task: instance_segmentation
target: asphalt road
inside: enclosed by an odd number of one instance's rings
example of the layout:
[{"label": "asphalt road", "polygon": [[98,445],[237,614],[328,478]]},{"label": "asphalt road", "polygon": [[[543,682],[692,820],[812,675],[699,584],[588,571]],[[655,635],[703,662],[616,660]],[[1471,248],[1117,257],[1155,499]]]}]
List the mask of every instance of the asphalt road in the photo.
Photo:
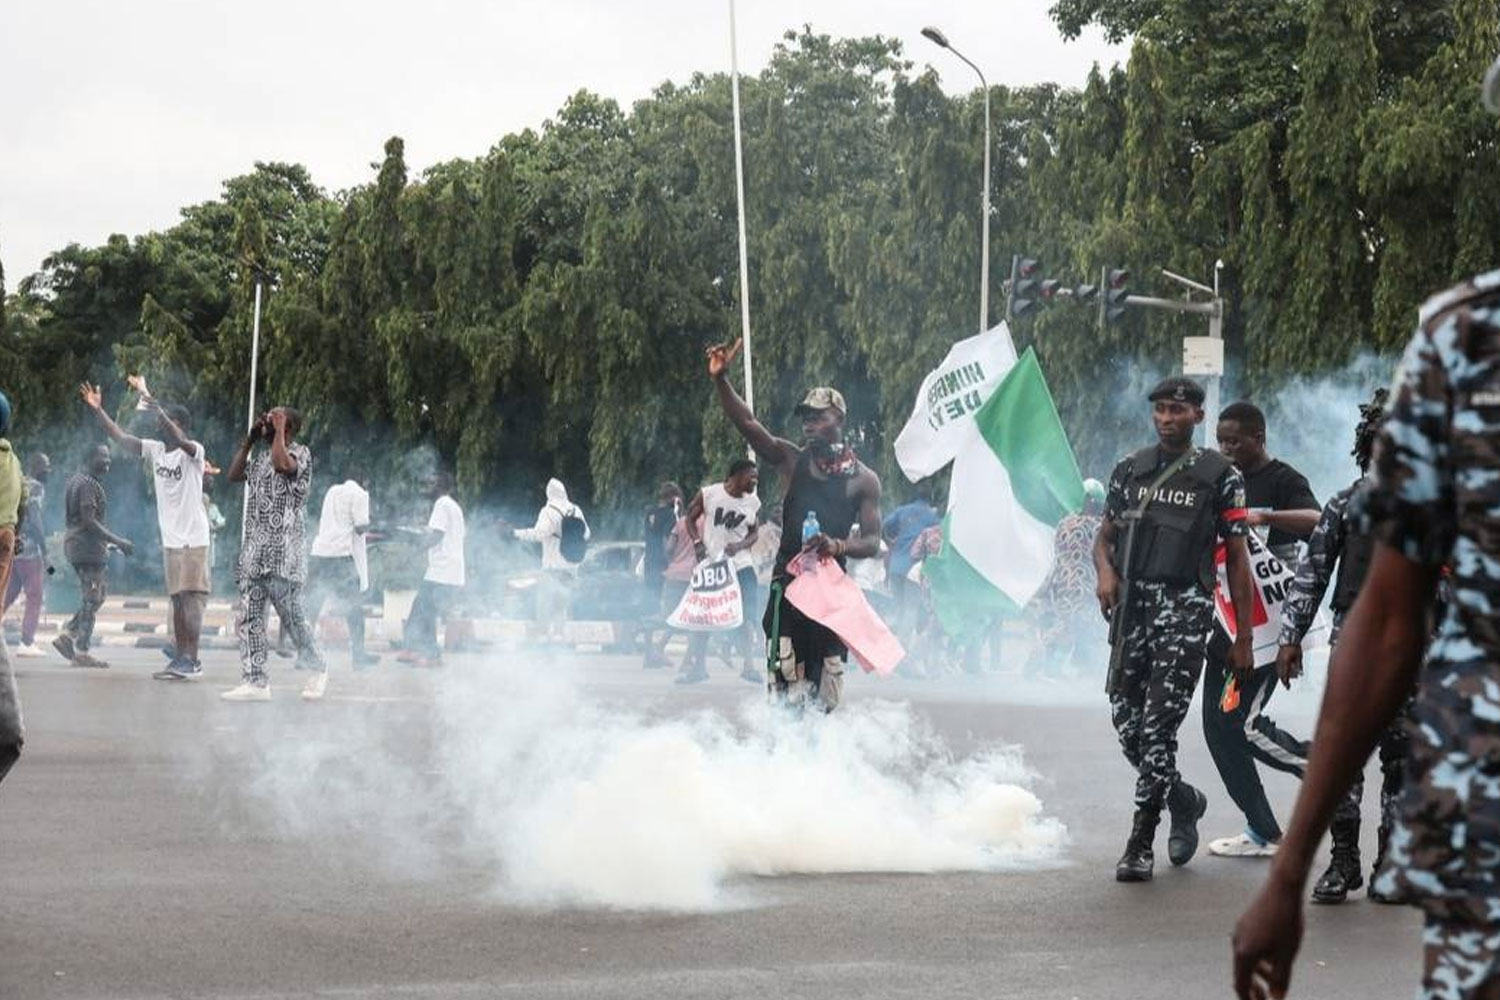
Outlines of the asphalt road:
[{"label": "asphalt road", "polygon": [[[0,997],[571,997],[604,998],[856,997],[1035,998],[1209,997],[1229,995],[1228,938],[1233,921],[1264,873],[1263,863],[1200,857],[1183,870],[1168,869],[1160,838],[1157,880],[1145,886],[1118,886],[1111,873],[1129,824],[1129,781],[1095,685],[1025,685],[1012,676],[920,682],[853,680],[849,699],[906,699],[959,756],[1002,743],[1022,746],[1046,810],[1070,830],[1062,864],[1021,871],[950,874],[851,874],[735,879],[729,905],[694,913],[538,906],[497,894],[493,868],[458,849],[400,865],[370,835],[358,806],[335,828],[267,814],[263,769],[290,767],[277,748],[331,747],[317,765],[335,775],[346,765],[379,785],[382,766],[393,772],[382,816],[411,796],[395,772],[421,774],[434,740],[432,704],[447,677],[386,667],[358,677],[336,666],[327,702],[303,704],[289,683],[268,706],[222,704],[215,695],[235,678],[231,653],[212,654],[202,684],[152,682],[160,658],[150,651],[121,650],[110,671],[88,672],[30,660],[18,664],[29,738],[26,754],[0,789]],[[1419,917],[1411,910],[1371,905],[1362,897],[1339,908],[1311,908],[1294,996],[1330,998],[1410,995],[1417,972]],[[536,668],[576,675],[588,699],[628,705],[662,719],[693,709],[740,710],[753,699],[748,686],[721,669],[709,683],[684,691],[630,658],[571,654]],[[1185,732],[1182,767],[1211,794],[1205,835],[1231,834],[1239,823],[1214,777],[1195,714]],[[367,730],[373,717],[400,739],[380,744],[390,761],[339,758],[340,741]],[[1316,690],[1285,698],[1278,719],[1308,729]],[[463,834],[413,810],[409,822],[457,843]],[[1295,789],[1274,775],[1266,781],[1283,816]],[[484,671],[487,659],[457,656],[445,671]]]}]

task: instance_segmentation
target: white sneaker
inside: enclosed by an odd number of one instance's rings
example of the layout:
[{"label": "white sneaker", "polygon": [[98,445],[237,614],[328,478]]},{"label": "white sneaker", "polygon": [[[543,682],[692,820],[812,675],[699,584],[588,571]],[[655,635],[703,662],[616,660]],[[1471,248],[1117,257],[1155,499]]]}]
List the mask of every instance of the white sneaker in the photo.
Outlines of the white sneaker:
[{"label": "white sneaker", "polygon": [[1272,858],[1277,852],[1278,844],[1272,843],[1260,844],[1242,831],[1236,836],[1217,839],[1209,843],[1209,854],[1224,857],[1257,858]]},{"label": "white sneaker", "polygon": [[300,696],[305,700],[318,700],[323,698],[327,687],[328,675],[326,671],[317,671],[312,674],[304,686]]},{"label": "white sneaker", "polygon": [[45,656],[45,653],[33,644],[19,644],[15,650],[15,655],[19,657],[30,658],[37,658]]},{"label": "white sneaker", "polygon": [[271,701],[271,694],[268,684],[256,684],[252,682],[245,682],[238,686],[221,693],[221,699],[227,701]]}]

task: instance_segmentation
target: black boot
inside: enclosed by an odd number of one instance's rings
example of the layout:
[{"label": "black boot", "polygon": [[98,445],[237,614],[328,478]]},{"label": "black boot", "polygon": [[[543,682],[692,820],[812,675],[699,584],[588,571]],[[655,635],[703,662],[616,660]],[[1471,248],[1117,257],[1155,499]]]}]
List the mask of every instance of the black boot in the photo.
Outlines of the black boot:
[{"label": "black boot", "polygon": [[1358,842],[1360,822],[1356,819],[1335,820],[1331,828],[1332,845],[1330,865],[1316,882],[1312,892],[1312,901],[1321,904],[1338,904],[1344,902],[1350,892],[1358,889],[1364,884],[1362,875]]},{"label": "black boot", "polygon": [[1134,814],[1133,827],[1124,852],[1116,865],[1116,880],[1120,882],[1149,882],[1153,876],[1153,843],[1160,816],[1158,811],[1139,809]]},{"label": "black boot", "polygon": [[1377,854],[1372,867],[1368,897],[1371,901],[1386,904],[1394,904],[1402,902],[1377,891],[1375,885],[1377,875],[1384,862],[1389,836],[1389,828],[1386,823],[1382,822],[1379,828],[1377,844]]},{"label": "black boot", "polygon": [[1190,861],[1196,852],[1199,843],[1198,822],[1206,812],[1207,800],[1204,794],[1180,778],[1168,799],[1170,822],[1168,845],[1169,860],[1174,867],[1184,865]]}]

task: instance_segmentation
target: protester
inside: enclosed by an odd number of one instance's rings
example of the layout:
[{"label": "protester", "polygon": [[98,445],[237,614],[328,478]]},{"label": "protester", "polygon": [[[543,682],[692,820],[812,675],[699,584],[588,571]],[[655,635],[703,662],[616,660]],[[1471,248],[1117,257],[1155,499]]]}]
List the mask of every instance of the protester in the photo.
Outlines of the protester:
[{"label": "protester", "polygon": [[[871,558],[878,554],[881,530],[879,477],[859,460],[842,435],[848,408],[841,394],[829,386],[811,389],[794,411],[801,419],[804,443],[801,447],[768,432],[728,381],[729,366],[741,346],[737,341],[708,350],[708,373],[725,414],[759,456],[778,470],[784,487],[782,537],[763,625],[776,666],[769,680],[773,691],[792,706],[813,704],[830,713],[841,704],[846,647],[831,630],[807,618],[783,597],[791,576],[788,564],[807,550],[845,566],[847,558]],[[805,541],[802,534],[816,525],[816,530]]]},{"label": "protester", "polygon": [[940,525],[941,518],[932,501],[933,481],[928,479],[918,483],[912,500],[898,508],[885,518],[882,527],[882,537],[889,547],[887,582],[895,605],[894,626],[910,648],[914,645],[924,600],[919,584],[914,583],[909,576],[919,561],[914,545],[925,530]]},{"label": "protester", "polygon": [[582,560],[591,531],[581,509],[569,499],[565,486],[554,477],[546,484],[546,504],[539,510],[534,527],[527,529],[511,529],[515,539],[540,545],[542,574],[537,587],[537,618],[546,625],[550,641],[561,641],[562,622],[566,619],[578,565]]},{"label": "protester", "polygon": [[[1366,481],[1374,439],[1384,415],[1385,389],[1380,389],[1373,403],[1362,406],[1353,453],[1362,475],[1328,502],[1308,542],[1282,611],[1276,671],[1284,686],[1302,673],[1302,644],[1331,583],[1333,622],[1330,643],[1336,645],[1343,622],[1368,573],[1375,542],[1349,514],[1350,501]],[[1330,863],[1311,891],[1314,903],[1337,904],[1363,885],[1359,847],[1363,768],[1334,814],[1330,830],[1332,846]],[[1379,753],[1383,777],[1376,860],[1372,868],[1372,882],[1385,857],[1407,755],[1409,704],[1380,738]],[[1371,884],[1370,899],[1387,901]]]},{"label": "protester", "polygon": [[46,481],[50,478],[51,459],[45,453],[35,452],[27,458],[25,484],[27,495],[19,538],[21,546],[13,561],[9,583],[4,592],[4,605],[0,615],[8,611],[19,595],[24,592],[26,604],[21,626],[21,642],[15,652],[15,656],[32,658],[45,656],[44,652],[35,646],[34,642],[43,606],[46,569],[46,534],[43,513]]},{"label": "protester", "polygon": [[237,570],[238,604],[235,613],[243,682],[220,696],[227,701],[269,701],[271,697],[267,667],[269,644],[267,605],[273,606],[298,652],[298,666],[314,671],[301,692],[304,700],[322,699],[327,687],[327,667],[316,647],[302,607],[301,592],[306,577],[305,510],[311,481],[312,459],[309,448],[293,439],[301,428],[301,414],[289,407],[278,407],[260,416],[237,450],[226,475],[230,482],[245,484],[247,495],[245,535]]},{"label": "protester", "polygon": [[1095,573],[1092,558],[1093,547],[1101,522],[1106,499],[1106,487],[1095,478],[1085,481],[1084,505],[1080,510],[1062,518],[1055,527],[1053,568],[1036,599],[1037,621],[1034,647],[1022,672],[1027,676],[1058,676],[1065,666],[1077,670],[1077,661],[1091,639],[1100,639],[1094,607]]},{"label": "protester", "polygon": [[356,469],[342,482],[328,488],[324,496],[316,534],[310,552],[306,593],[306,608],[309,625],[315,629],[327,600],[333,597],[346,624],[353,669],[363,669],[378,662],[379,657],[367,652],[365,646],[365,617],[361,594],[369,590],[369,573],[366,535],[370,526],[370,501],[364,469]]},{"label": "protester", "polygon": [[[675,631],[664,622],[674,611],[687,593],[698,560],[693,540],[689,533],[685,517],[679,517],[669,537],[667,551],[669,561],[664,573],[664,582],[660,603],[661,624],[653,627],[648,634],[645,668],[671,667],[665,649]],[[678,675],[685,676],[702,673],[706,676],[706,666],[704,662],[707,647],[690,642]]]},{"label": "protester", "polygon": [[106,574],[108,550],[112,546],[128,556],[134,552],[133,543],[109,530],[104,523],[107,515],[107,494],[100,480],[109,472],[112,462],[109,447],[103,444],[89,444],[82,464],[65,486],[65,555],[78,578],[80,587],[80,607],[53,642],[54,648],[76,667],[106,668],[108,663],[89,654],[96,616],[106,596]]},{"label": "protester", "polygon": [[[1274,661],[1257,666],[1249,676],[1232,680],[1227,658],[1231,639],[1217,623],[1210,641],[1204,675],[1202,715],[1205,738],[1224,787],[1246,820],[1241,833],[1209,841],[1209,852],[1215,856],[1253,858],[1273,855],[1282,834],[1263,787],[1255,762],[1300,779],[1305,769],[1309,743],[1281,729],[1265,712],[1278,680]],[[1303,474],[1269,454],[1266,444],[1266,420],[1261,410],[1248,402],[1236,402],[1221,411],[1217,428],[1218,449],[1233,463],[1244,479],[1248,512],[1244,523],[1253,528],[1269,529],[1265,540],[1272,554],[1286,565],[1295,565],[1297,545],[1311,534],[1319,517],[1319,504]],[[1227,711],[1222,698],[1228,683],[1238,685],[1237,699]]]},{"label": "protester", "polygon": [[[744,458],[733,461],[723,482],[708,485],[696,493],[689,505],[684,523],[698,560],[727,558],[736,575],[740,590],[744,621],[738,633],[744,644],[742,678],[758,684],[765,678],[753,665],[754,651],[759,645],[760,630],[754,619],[754,611],[758,604],[758,587],[751,550],[759,533],[758,518],[761,502],[757,495],[758,469],[753,461]],[[706,659],[707,632],[693,636],[693,643],[702,650],[696,658],[697,668],[679,678],[680,684],[707,680]]]},{"label": "protester", "polygon": [[1203,419],[1204,389],[1186,378],[1168,378],[1149,393],[1158,443],[1129,455],[1116,466],[1109,483],[1103,520],[1093,550],[1100,610],[1111,620],[1112,659],[1108,685],[1112,720],[1128,762],[1137,773],[1133,827],[1115,871],[1118,882],[1143,882],[1153,878],[1153,842],[1163,806],[1170,810],[1169,859],[1174,865],[1186,864],[1198,849],[1197,823],[1207,809],[1206,797],[1182,778],[1176,766],[1177,733],[1187,713],[1202,665],[1212,620],[1216,537],[1225,540],[1227,573],[1239,633],[1228,655],[1233,669],[1247,673],[1252,661],[1251,630],[1252,586],[1245,537],[1244,482],[1227,457],[1192,445],[1194,429]]},{"label": "protester", "polygon": [[668,554],[668,545],[671,534],[682,513],[683,491],[675,482],[665,482],[660,487],[656,505],[648,509],[644,522],[643,537],[645,548],[642,567],[643,582],[647,592],[648,606],[655,607],[660,601],[665,570],[670,561]]},{"label": "protester", "polygon": [[[1500,270],[1469,280],[1425,304],[1398,371],[1390,411],[1374,446],[1371,481],[1357,502],[1359,522],[1376,541],[1369,573],[1348,613],[1330,664],[1313,747],[1298,803],[1262,890],[1238,923],[1234,936],[1234,986],[1239,998],[1285,996],[1303,930],[1302,899],[1320,839],[1370,754],[1403,709],[1415,684],[1406,785],[1376,887],[1383,896],[1420,906],[1425,915],[1423,976],[1418,995],[1429,1000],[1475,1000],[1500,996],[1500,763],[1496,755],[1495,720],[1500,717],[1500,632],[1495,627],[1495,608],[1500,602],[1500,532],[1500,421]],[[1450,568],[1451,594],[1430,647],[1428,617],[1445,567]]]},{"label": "protester", "polygon": [[[24,527],[27,492],[26,481],[9,439],[11,408],[7,395],[0,391],[0,593],[9,586],[9,575],[17,541],[17,527]],[[20,704],[6,643],[0,634],[0,782],[19,759],[24,741]]]},{"label": "protester", "polygon": [[433,667],[440,665],[441,651],[437,641],[437,622],[454,604],[466,581],[465,550],[465,519],[461,507],[451,495],[453,484],[448,473],[438,472],[428,481],[427,494],[434,502],[427,526],[427,567],[405,626],[402,651],[397,659],[420,666]]},{"label": "protester", "polygon": [[208,559],[209,527],[202,500],[202,486],[206,463],[204,445],[188,438],[189,416],[187,409],[177,404],[161,405],[148,395],[142,397],[146,408],[155,414],[160,439],[138,438],[121,429],[103,409],[100,388],[86,383],[79,388],[81,396],[107,434],[129,454],[144,457],[152,472],[165,573],[165,583],[172,607],[173,652],[168,668],[154,675],[157,679],[199,679],[203,671],[198,657],[203,615],[211,588]]}]

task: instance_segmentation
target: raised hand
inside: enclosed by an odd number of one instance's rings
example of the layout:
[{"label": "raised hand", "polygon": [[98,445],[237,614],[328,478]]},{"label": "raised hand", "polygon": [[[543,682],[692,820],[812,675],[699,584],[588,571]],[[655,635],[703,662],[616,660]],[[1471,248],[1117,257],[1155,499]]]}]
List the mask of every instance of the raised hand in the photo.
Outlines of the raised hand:
[{"label": "raised hand", "polygon": [[722,344],[711,347],[706,351],[709,377],[714,380],[724,377],[730,365],[740,350],[742,339],[737,337],[733,344]]},{"label": "raised hand", "polygon": [[128,375],[126,379],[128,386],[145,399],[151,399],[152,395],[147,386],[144,376],[140,375]]},{"label": "raised hand", "polygon": [[287,421],[287,415],[284,410],[277,408],[269,412],[269,420],[272,427],[278,434],[284,434]]},{"label": "raised hand", "polygon": [[91,408],[95,410],[101,409],[102,405],[102,393],[98,386],[85,382],[80,384],[79,389],[81,397],[86,404]]}]

